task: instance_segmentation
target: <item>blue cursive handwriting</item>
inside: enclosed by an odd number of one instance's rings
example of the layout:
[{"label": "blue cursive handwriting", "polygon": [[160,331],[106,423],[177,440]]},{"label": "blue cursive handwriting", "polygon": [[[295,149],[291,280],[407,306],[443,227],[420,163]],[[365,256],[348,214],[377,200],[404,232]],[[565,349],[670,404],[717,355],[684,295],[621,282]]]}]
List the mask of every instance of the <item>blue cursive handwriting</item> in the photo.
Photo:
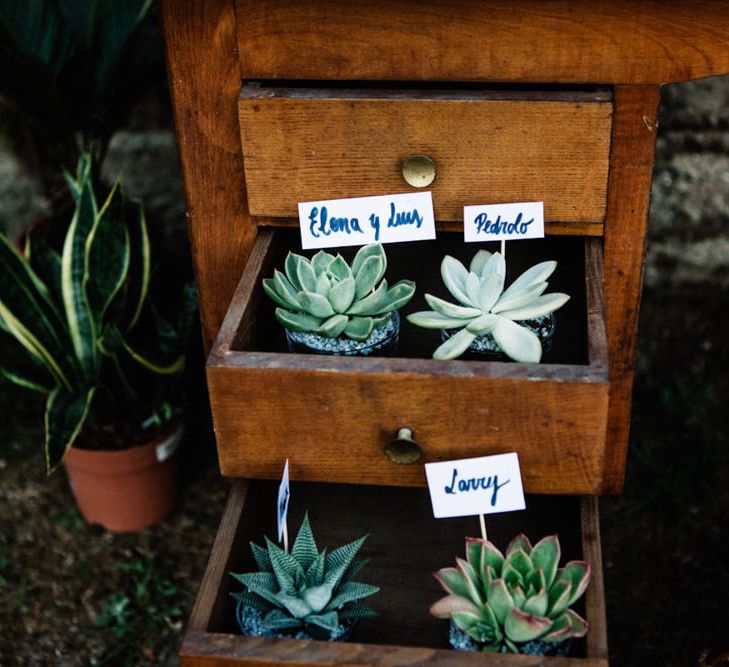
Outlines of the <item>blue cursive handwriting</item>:
[{"label": "blue cursive handwriting", "polygon": [[328,212],[326,207],[322,206],[320,211],[316,206],[312,208],[309,214],[310,228],[311,235],[315,238],[319,238],[321,234],[328,236],[333,233],[344,233],[348,235],[353,232],[364,233],[357,218],[340,218],[334,217],[328,218]]},{"label": "blue cursive handwriting", "polygon": [[491,499],[490,503],[492,507],[496,505],[498,491],[504,486],[510,482],[510,478],[499,485],[498,475],[477,478],[463,479],[458,479],[458,470],[454,467],[451,484],[444,487],[445,492],[450,495],[455,495],[459,493],[466,493],[471,491],[475,491],[492,489]]},{"label": "blue cursive handwriting", "polygon": [[412,210],[411,212],[396,212],[395,205],[392,201],[390,204],[390,216],[388,220],[387,227],[390,228],[405,225],[411,225],[415,224],[418,229],[422,226],[423,220],[417,208]]},{"label": "blue cursive handwriting", "polygon": [[487,213],[483,212],[476,216],[475,221],[477,228],[477,233],[484,233],[512,235],[517,234],[526,234],[529,226],[534,222],[533,218],[528,221],[523,221],[521,211],[514,222],[510,222],[507,220],[502,220],[499,214],[496,220],[489,220]]},{"label": "blue cursive handwriting", "polygon": [[369,215],[369,220],[371,228],[375,230],[375,241],[379,241],[380,229],[380,217],[374,214]]}]

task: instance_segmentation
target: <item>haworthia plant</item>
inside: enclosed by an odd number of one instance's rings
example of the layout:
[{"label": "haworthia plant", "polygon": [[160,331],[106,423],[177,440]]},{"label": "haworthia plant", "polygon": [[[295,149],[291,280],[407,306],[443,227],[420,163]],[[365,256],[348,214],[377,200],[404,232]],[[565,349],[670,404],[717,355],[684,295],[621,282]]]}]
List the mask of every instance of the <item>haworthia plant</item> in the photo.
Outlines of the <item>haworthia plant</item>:
[{"label": "haworthia plant", "polygon": [[433,575],[448,595],[431,606],[431,613],[434,617],[451,619],[459,629],[481,644],[485,651],[504,651],[518,653],[521,644],[537,640],[555,644],[586,635],[588,623],[570,607],[585,593],[591,574],[591,566],[583,561],[572,561],[558,569],[561,551],[557,535],[545,537],[533,546],[525,535],[519,535],[512,540],[504,554],[489,541],[473,538],[466,539],[466,559],[456,558],[456,568],[443,568]]},{"label": "haworthia plant", "polygon": [[275,270],[274,277],[263,280],[263,287],[267,295],[279,306],[275,311],[278,321],[289,330],[301,332],[312,332],[328,338],[336,338],[342,335],[357,341],[366,341],[374,329],[387,321],[391,313],[409,302],[415,292],[415,283],[409,280],[401,280],[389,288],[384,276],[388,264],[382,244],[371,244],[360,248],[350,266],[339,254],[335,256],[323,250],[316,253],[310,260],[295,253],[289,253],[285,262],[285,273]]},{"label": "haworthia plant", "polygon": [[112,413],[140,419],[133,429],[141,430],[143,423],[153,417],[156,410],[165,411],[164,398],[156,390],[182,370],[187,337],[195,318],[196,304],[194,286],[185,285],[175,322],[166,320],[148,298],[151,268],[150,249],[143,209],[129,212],[118,182],[100,206],[93,188],[90,157],[86,153],[80,158],[75,176],[66,175],[76,204],[60,255],[36,231],[30,231],[22,255],[9,240],[0,234],[0,378],[46,395],[45,424],[45,452],[48,472],[55,468],[93,415],[101,420],[100,405],[111,406]]},{"label": "haworthia plant", "polygon": [[460,329],[435,350],[432,358],[444,360],[457,358],[467,350],[479,334],[490,334],[501,350],[513,360],[526,363],[541,361],[542,348],[538,337],[518,322],[537,318],[553,312],[565,304],[570,297],[562,293],[543,294],[549,284],[545,281],[556,269],[557,261],[545,261],[530,268],[520,275],[508,288],[504,289],[506,266],[504,257],[499,252],[493,253],[481,249],[474,255],[468,270],[459,260],[445,255],[441,265],[441,275],[445,286],[459,304],[454,304],[429,294],[424,297],[433,310],[411,313],[407,318],[411,323],[424,328],[439,329]]},{"label": "haworthia plant", "polygon": [[286,552],[266,538],[266,549],[251,542],[254,559],[260,570],[256,572],[231,575],[244,586],[245,591],[231,593],[240,606],[252,608],[263,614],[262,627],[272,632],[307,630],[317,635],[323,632],[334,638],[341,625],[348,625],[359,619],[375,616],[375,612],[362,604],[361,600],[378,592],[379,587],[353,581],[366,562],[354,560],[366,538],[361,538],[327,553],[326,549],[319,551],[312,532],[307,514],[304,518],[290,553]]}]

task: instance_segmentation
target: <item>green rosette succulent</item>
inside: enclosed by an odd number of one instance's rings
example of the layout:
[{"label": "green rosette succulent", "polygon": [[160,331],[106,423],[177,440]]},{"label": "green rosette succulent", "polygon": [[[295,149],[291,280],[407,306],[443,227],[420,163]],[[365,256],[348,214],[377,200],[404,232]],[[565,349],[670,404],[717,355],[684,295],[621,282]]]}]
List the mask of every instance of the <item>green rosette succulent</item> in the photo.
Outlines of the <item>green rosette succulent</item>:
[{"label": "green rosette succulent", "polygon": [[387,321],[392,313],[409,302],[415,291],[415,283],[409,280],[402,280],[389,287],[384,277],[387,266],[385,251],[381,244],[371,244],[360,248],[350,266],[339,253],[335,256],[323,250],[316,253],[311,260],[294,253],[289,253],[285,262],[285,273],[275,270],[274,277],[262,280],[264,291],[279,306],[276,310],[276,318],[287,329],[298,332],[311,332],[329,338],[337,338],[342,335],[357,341],[366,341],[374,329]]},{"label": "green rosette succulent", "polygon": [[429,294],[424,297],[433,310],[416,312],[407,316],[408,321],[420,327],[434,329],[460,329],[435,350],[432,358],[442,360],[455,359],[465,352],[479,335],[490,334],[501,350],[513,360],[525,363],[540,362],[542,349],[538,336],[517,322],[538,318],[551,313],[563,306],[570,297],[562,293],[543,294],[549,284],[545,281],[556,269],[557,261],[545,261],[530,268],[520,275],[508,288],[504,289],[506,264],[502,254],[479,250],[473,258],[468,269],[458,260],[446,255],[441,263],[441,275],[445,286],[459,304],[454,304]]},{"label": "green rosette succulent", "polygon": [[457,567],[441,569],[433,575],[448,595],[432,605],[430,612],[434,617],[451,619],[456,626],[489,652],[520,652],[520,646],[536,640],[550,644],[558,644],[568,639],[585,636],[588,628],[587,622],[570,608],[585,592],[591,576],[591,566],[585,561],[572,561],[558,569],[561,551],[557,535],[547,536],[532,546],[528,538],[520,534],[511,541],[505,555],[489,541],[476,538],[466,538],[466,559],[456,558]]},{"label": "green rosette succulent", "polygon": [[245,591],[230,594],[238,601],[239,621],[244,609],[253,610],[261,616],[260,627],[265,633],[273,634],[281,632],[292,633],[302,630],[314,636],[325,635],[332,639],[338,638],[342,626],[349,626],[359,619],[376,616],[376,612],[362,604],[361,600],[378,592],[378,587],[353,580],[366,564],[366,560],[354,561],[366,537],[361,538],[327,553],[327,549],[318,550],[310,525],[307,513],[304,518],[290,553],[288,553],[266,538],[266,549],[250,542],[254,558],[260,570],[256,572],[231,575],[245,587]]}]

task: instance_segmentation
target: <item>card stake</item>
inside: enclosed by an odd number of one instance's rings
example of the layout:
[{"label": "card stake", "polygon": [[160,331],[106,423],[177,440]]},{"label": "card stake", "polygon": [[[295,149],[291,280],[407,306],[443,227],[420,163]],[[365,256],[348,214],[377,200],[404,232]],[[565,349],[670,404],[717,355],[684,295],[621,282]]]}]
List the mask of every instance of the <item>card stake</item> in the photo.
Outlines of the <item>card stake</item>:
[{"label": "card stake", "polygon": [[329,248],[343,246],[358,246],[376,242],[387,243],[436,239],[436,235],[431,192],[411,193],[306,202],[298,204],[302,249]]},{"label": "card stake", "polygon": [[290,495],[289,478],[289,460],[287,459],[285,465],[281,481],[279,487],[277,501],[277,512],[278,540],[280,543],[283,538],[284,551],[288,552],[288,542],[287,515],[289,504]]},{"label": "card stake", "polygon": [[479,515],[482,537],[487,539],[484,515],[522,510],[526,508],[518,456],[516,452],[496,455],[424,464],[435,519],[442,518]]}]

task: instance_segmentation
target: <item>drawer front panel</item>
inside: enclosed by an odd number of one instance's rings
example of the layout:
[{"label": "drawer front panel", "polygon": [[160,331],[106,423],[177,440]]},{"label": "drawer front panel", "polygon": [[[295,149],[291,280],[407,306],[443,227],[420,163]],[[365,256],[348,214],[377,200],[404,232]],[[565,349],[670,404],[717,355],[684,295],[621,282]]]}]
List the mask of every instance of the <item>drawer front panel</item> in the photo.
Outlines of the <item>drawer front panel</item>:
[{"label": "drawer front panel", "polygon": [[721,1],[695,3],[684,0],[616,0],[606,3],[577,0],[523,0],[507,3],[502,0],[428,0],[427,5],[416,5],[410,0],[370,0],[361,3],[338,0],[309,0],[293,3],[289,0],[236,0],[238,20],[238,50],[243,78],[319,80],[480,81],[566,83],[653,84],[683,81],[729,72],[729,3]]},{"label": "drawer front panel", "polygon": [[[287,457],[295,462],[298,480],[412,486],[426,484],[422,463],[517,451],[528,493],[600,493],[602,483],[608,384],[604,382],[527,381],[500,377],[477,378],[381,373],[320,372],[257,368],[221,368],[208,366],[208,381],[221,469],[223,476],[277,478]],[[410,428],[424,455],[414,464],[395,464],[385,455],[384,448],[402,426]]]},{"label": "drawer front panel", "polygon": [[436,163],[436,180],[427,188],[433,192],[436,220],[461,221],[465,204],[544,201],[547,223],[565,223],[575,233],[599,234],[605,213],[612,105],[607,93],[554,93],[469,92],[437,93],[354,91],[323,91],[245,86],[238,104],[249,209],[257,216],[296,217],[297,202],[413,191],[402,176],[402,163],[412,155],[425,155]]}]

